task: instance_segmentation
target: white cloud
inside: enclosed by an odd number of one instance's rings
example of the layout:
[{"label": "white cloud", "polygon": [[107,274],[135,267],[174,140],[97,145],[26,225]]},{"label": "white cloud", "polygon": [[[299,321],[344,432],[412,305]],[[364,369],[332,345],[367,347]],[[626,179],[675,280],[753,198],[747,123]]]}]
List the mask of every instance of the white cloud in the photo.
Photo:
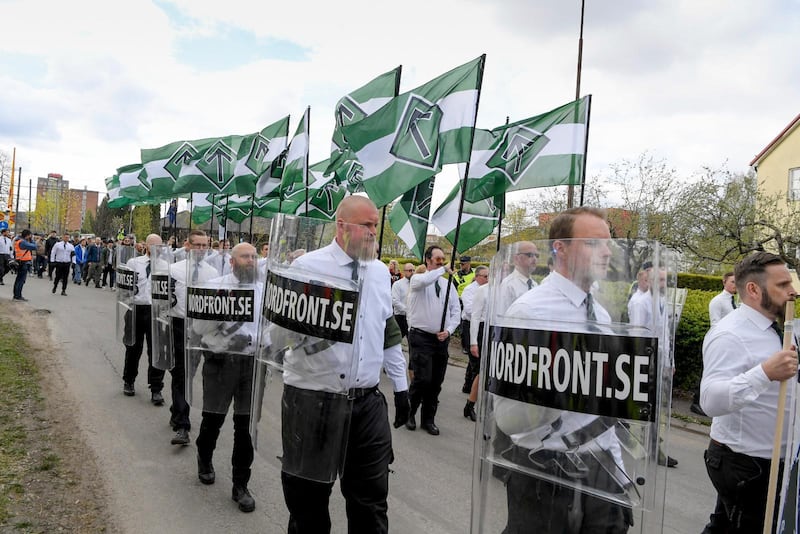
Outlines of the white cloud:
[{"label": "white cloud", "polygon": [[[392,5],[373,1],[256,3],[249,0],[227,0],[224,5],[206,0],[131,0],[121,3],[88,0],[31,2],[14,0],[3,2],[4,30],[0,36],[0,122],[0,151],[14,147],[28,177],[59,171],[74,184],[104,191],[103,179],[117,167],[138,160],[140,148],[158,147],[171,141],[254,131],[287,114],[293,115],[291,130],[307,105],[311,106],[311,160],[327,156],[333,124],[332,107],[340,96],[401,63],[403,92],[485,52],[487,59],[478,123],[487,128],[547,111],[574,98],[579,7],[578,3],[519,0],[410,1]],[[796,58],[799,9],[797,1],[768,0],[755,9],[745,2],[674,0],[587,2],[581,94],[594,94],[589,153],[590,173],[597,173],[612,162],[650,150],[687,175],[701,166],[728,162],[732,170],[744,170],[748,162],[797,114],[796,97],[800,71]],[[261,43],[291,43],[308,52],[302,61],[275,59],[280,48],[257,50],[251,63],[215,61],[204,67],[180,62],[183,39],[207,38],[219,46],[237,32]],[[31,70],[17,67],[24,58]]]}]

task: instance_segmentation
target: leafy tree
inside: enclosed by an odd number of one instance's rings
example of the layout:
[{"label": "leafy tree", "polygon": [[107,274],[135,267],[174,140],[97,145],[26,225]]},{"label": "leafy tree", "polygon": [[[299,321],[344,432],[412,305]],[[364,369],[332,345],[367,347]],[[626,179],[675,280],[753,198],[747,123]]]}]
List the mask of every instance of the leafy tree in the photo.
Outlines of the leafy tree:
[{"label": "leafy tree", "polygon": [[37,232],[45,233],[55,229],[59,233],[63,228],[66,218],[69,202],[69,193],[65,190],[60,190],[56,188],[49,188],[36,198],[36,208],[31,215],[32,229]]},{"label": "leafy tree", "polygon": [[144,241],[145,237],[152,233],[160,234],[160,205],[148,205],[136,206],[133,211],[132,224],[132,229],[137,238],[137,241]]},{"label": "leafy tree", "polygon": [[94,233],[95,221],[95,217],[93,213],[89,210],[87,210],[81,229],[80,228],[81,233]]},{"label": "leafy tree", "polygon": [[104,198],[98,208],[93,228],[93,232],[98,236],[106,238],[116,238],[119,227],[127,227],[130,207],[114,208],[108,208],[108,199]]},{"label": "leafy tree", "polygon": [[757,178],[752,174],[733,173],[723,167],[719,169],[706,168],[698,181],[685,189],[679,201],[677,210],[678,222],[671,244],[685,253],[690,263],[690,268],[703,271],[723,270],[753,252],[765,250],[777,254],[791,267],[796,269],[800,264],[796,255],[800,240],[800,204],[786,201],[784,193],[767,194],[760,189]]}]

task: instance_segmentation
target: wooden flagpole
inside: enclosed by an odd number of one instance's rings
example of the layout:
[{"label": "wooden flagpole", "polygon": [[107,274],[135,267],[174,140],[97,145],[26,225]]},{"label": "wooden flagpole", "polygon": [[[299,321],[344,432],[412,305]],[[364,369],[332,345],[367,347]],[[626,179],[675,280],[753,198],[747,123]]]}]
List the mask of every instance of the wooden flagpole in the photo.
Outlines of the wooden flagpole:
[{"label": "wooden flagpole", "polygon": [[[763,534],[771,534],[777,489],[777,483],[780,460],[781,446],[783,435],[784,414],[787,394],[788,380],[783,380],[780,385],[777,407],[776,421],[770,470],[765,514],[764,521]],[[791,350],[793,343],[793,337],[794,301],[787,301],[785,309],[783,344],[783,350]]]}]

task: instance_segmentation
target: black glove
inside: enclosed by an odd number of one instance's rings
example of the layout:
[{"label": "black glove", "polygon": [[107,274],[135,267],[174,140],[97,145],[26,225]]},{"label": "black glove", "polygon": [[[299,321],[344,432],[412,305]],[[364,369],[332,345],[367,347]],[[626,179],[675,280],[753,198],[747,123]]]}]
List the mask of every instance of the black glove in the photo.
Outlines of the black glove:
[{"label": "black glove", "polygon": [[408,391],[403,391],[395,392],[394,395],[395,413],[394,428],[398,428],[404,425],[408,421],[410,414],[410,407],[408,395]]}]

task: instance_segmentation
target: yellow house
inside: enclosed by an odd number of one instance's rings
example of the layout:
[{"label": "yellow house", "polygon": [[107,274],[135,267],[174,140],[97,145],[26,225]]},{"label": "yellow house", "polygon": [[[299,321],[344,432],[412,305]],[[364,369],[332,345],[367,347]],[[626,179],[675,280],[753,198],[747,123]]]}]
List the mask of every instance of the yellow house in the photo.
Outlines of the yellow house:
[{"label": "yellow house", "polygon": [[756,173],[760,189],[769,196],[778,193],[782,194],[787,201],[800,201],[800,115],[798,115],[749,163]]}]

